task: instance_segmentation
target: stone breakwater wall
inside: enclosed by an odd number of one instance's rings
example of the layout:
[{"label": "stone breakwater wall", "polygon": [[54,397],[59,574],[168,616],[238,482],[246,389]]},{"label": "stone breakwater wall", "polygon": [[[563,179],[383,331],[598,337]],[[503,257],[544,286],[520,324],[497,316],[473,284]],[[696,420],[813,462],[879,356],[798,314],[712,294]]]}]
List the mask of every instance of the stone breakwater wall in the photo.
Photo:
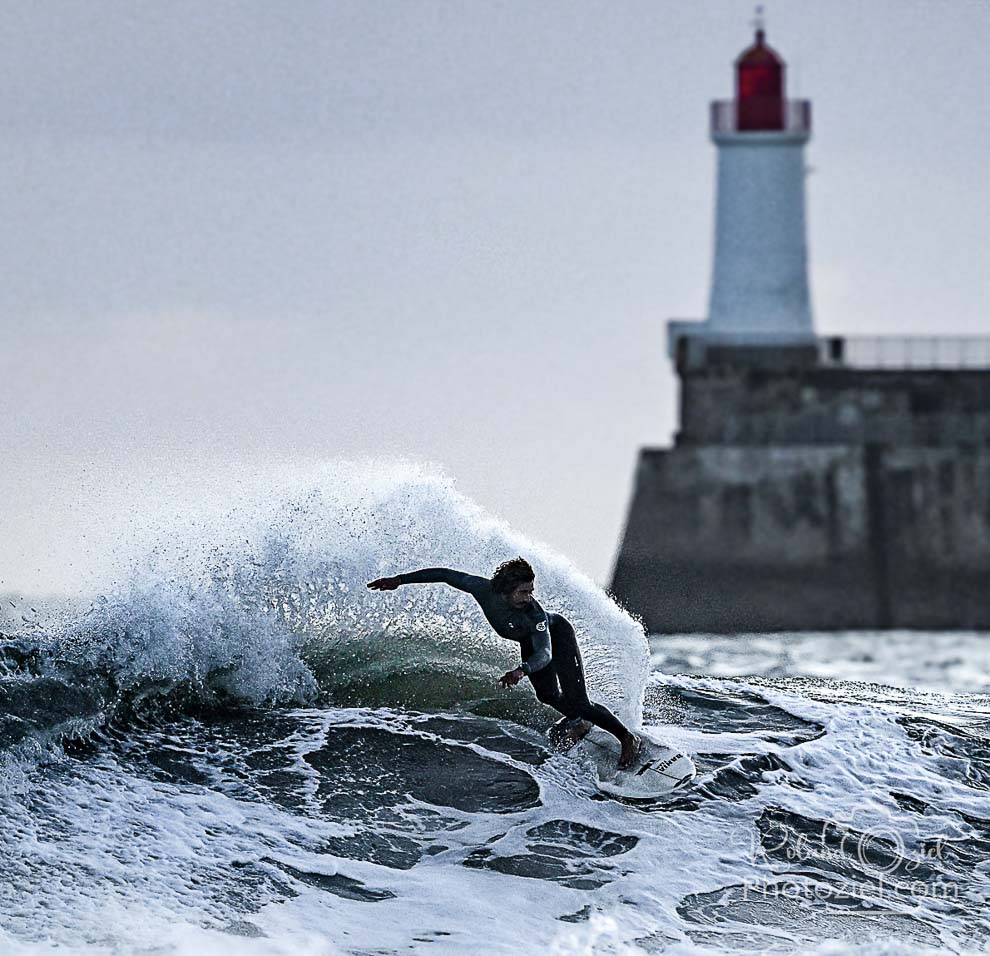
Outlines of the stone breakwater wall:
[{"label": "stone breakwater wall", "polygon": [[682,431],[674,448],[641,450],[628,515],[610,588],[617,599],[656,632],[736,632],[875,628],[990,629],[990,444],[982,426],[990,405],[990,374],[858,373],[713,371],[682,378]]}]

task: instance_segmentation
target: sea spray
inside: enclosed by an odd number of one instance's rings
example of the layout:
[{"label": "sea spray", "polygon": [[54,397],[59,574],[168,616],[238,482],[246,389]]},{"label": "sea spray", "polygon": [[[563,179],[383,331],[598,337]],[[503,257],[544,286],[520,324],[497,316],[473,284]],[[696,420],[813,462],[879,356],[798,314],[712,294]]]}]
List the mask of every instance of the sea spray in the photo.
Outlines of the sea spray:
[{"label": "sea spray", "polygon": [[547,610],[563,613],[574,623],[584,654],[591,693],[634,725],[639,721],[648,668],[648,648],[642,629],[566,559],[516,533],[457,491],[452,480],[433,467],[403,462],[366,462],[293,469],[237,489],[237,503],[196,501],[196,506],[164,508],[143,536],[154,543],[135,553],[126,573],[78,615],[44,634],[35,626],[19,634],[35,664],[8,675],[3,699],[9,744],[43,749],[66,734],[83,735],[109,721],[150,707],[271,706],[312,702],[318,697],[346,703],[430,707],[481,701],[483,710],[512,714],[521,704],[538,711],[528,696],[494,693],[494,677],[516,661],[517,649],[493,634],[469,596],[441,586],[412,586],[387,595],[366,590],[366,581],[383,574],[438,564],[487,575],[504,558],[524,553],[537,571],[537,595]]}]

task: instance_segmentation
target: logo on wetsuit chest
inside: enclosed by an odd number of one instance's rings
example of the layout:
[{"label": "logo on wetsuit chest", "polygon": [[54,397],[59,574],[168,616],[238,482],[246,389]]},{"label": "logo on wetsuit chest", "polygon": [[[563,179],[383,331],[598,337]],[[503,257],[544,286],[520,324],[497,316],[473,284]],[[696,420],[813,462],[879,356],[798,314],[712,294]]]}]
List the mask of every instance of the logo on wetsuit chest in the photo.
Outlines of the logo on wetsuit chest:
[{"label": "logo on wetsuit chest", "polygon": [[546,624],[545,622],[541,622],[536,625],[536,630],[541,631],[545,631],[546,629]]}]

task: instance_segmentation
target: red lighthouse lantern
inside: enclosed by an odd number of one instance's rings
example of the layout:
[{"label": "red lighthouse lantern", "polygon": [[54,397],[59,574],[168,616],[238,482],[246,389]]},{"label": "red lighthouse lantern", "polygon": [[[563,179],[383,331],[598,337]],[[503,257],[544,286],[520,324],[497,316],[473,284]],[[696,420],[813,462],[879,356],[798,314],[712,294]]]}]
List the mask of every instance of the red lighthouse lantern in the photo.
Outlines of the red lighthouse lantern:
[{"label": "red lighthouse lantern", "polygon": [[736,129],[740,131],[767,131],[784,129],[785,95],[785,64],[776,52],[765,44],[765,35],[763,29],[757,29],[755,43],[741,54],[736,61]]}]

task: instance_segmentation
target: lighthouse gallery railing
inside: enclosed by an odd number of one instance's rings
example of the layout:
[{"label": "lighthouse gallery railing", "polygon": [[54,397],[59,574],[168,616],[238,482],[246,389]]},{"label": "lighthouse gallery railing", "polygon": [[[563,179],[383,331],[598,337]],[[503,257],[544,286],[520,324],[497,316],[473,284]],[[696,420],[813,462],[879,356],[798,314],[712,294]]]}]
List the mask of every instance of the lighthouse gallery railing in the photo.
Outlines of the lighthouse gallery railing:
[{"label": "lighthouse gallery railing", "polygon": [[[782,115],[782,127],[771,132],[798,133],[811,133],[811,100],[788,99],[784,101]],[[737,102],[733,100],[720,100],[711,102],[711,133],[725,134],[739,132]]]}]

